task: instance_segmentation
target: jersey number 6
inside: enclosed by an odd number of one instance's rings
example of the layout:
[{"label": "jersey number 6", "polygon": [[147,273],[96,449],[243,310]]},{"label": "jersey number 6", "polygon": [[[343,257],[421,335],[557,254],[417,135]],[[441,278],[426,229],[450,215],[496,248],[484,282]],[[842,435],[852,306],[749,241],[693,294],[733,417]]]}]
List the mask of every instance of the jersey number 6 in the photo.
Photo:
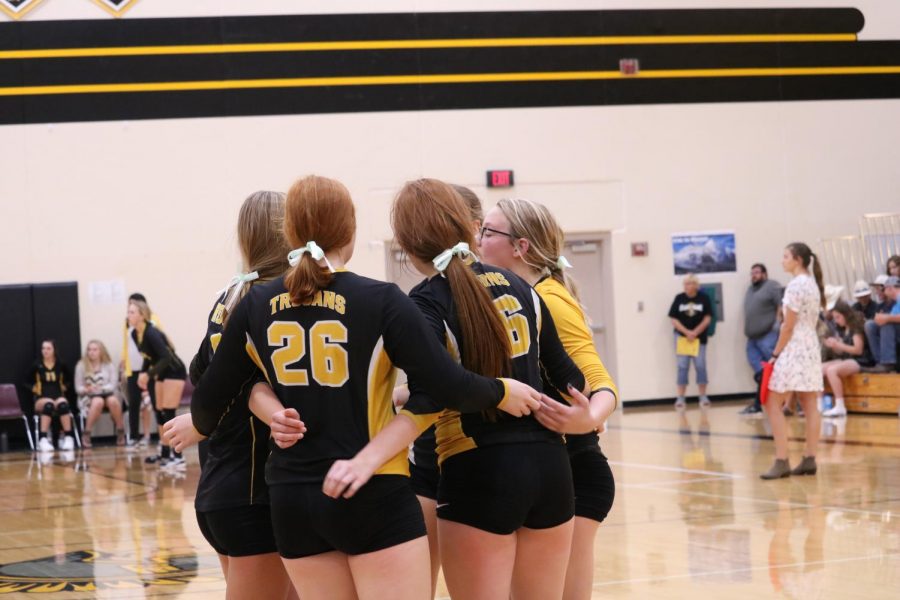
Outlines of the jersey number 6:
[{"label": "jersey number 6", "polygon": [[519,357],[528,353],[530,346],[530,330],[528,320],[521,312],[523,308],[518,299],[512,295],[507,294],[494,299],[494,303],[503,318],[511,343],[511,358]]},{"label": "jersey number 6", "polygon": [[[348,359],[347,351],[338,344],[348,342],[348,333],[346,327],[338,321],[319,321],[309,329],[309,344],[310,364],[313,378],[319,385],[329,387],[339,387],[345,384],[349,378]],[[309,385],[309,374],[306,368],[289,368],[307,354],[306,330],[297,322],[275,321],[267,328],[267,340],[271,347],[276,347],[271,356],[276,378],[279,384],[287,386]]]}]

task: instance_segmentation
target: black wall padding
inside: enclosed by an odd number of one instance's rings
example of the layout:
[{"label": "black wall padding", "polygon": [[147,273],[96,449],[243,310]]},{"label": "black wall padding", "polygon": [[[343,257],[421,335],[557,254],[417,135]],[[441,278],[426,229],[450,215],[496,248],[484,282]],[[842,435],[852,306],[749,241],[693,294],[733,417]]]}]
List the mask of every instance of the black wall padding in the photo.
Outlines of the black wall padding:
[{"label": "black wall padding", "polygon": [[26,394],[24,389],[26,373],[36,358],[34,336],[32,297],[32,285],[8,285],[0,286],[0,383],[11,383],[16,385],[22,405],[29,413],[32,407],[27,407],[30,402],[30,394]]}]

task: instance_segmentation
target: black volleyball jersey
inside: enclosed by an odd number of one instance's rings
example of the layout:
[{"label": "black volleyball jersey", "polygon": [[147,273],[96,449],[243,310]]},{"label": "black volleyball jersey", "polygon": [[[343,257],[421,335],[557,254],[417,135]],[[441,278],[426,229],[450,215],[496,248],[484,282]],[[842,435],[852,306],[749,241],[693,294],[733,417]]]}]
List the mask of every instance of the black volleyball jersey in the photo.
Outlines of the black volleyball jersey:
[{"label": "black volleyball jersey", "polygon": [[[257,504],[268,504],[268,490],[264,478],[265,465],[269,452],[270,429],[249,411],[248,397],[257,379],[246,382],[239,394],[239,398],[223,416],[215,430],[206,442],[206,447],[201,464],[201,473],[195,498],[195,509],[201,512]],[[209,315],[206,334],[190,366],[191,382],[196,385],[212,360],[224,330],[225,307],[223,303],[228,293],[227,289],[216,302]]]},{"label": "black volleyball jersey", "polygon": [[56,399],[65,396],[69,388],[69,382],[71,378],[68,370],[62,363],[57,360],[52,367],[48,367],[40,360],[33,366],[29,381],[35,399],[44,398]]},{"label": "black volleyball jersey", "polygon": [[[396,376],[395,365],[417,380],[437,402],[460,408],[476,405],[496,406],[506,398],[504,382],[467,372],[455,363],[430,331],[422,315],[396,285],[366,278],[347,271],[336,272],[328,286],[302,305],[294,305],[282,278],[253,287],[232,313],[213,360],[193,394],[191,410],[194,426],[204,435],[213,431],[223,413],[239,400],[242,388],[262,371],[284,406],[296,409],[308,429],[303,439],[286,450],[273,445],[266,467],[267,484],[320,483],[335,460],[353,458],[394,416],[391,398]],[[376,474],[409,474],[405,450],[386,463]],[[415,417],[427,410],[412,398],[403,411]]]},{"label": "black volleyball jersey", "polygon": [[[542,364],[553,385],[564,391],[568,383],[582,391],[585,386],[584,376],[565,352],[547,308],[534,290],[523,280],[509,271],[477,262],[470,266],[490,294],[506,326],[511,341],[512,377],[537,389],[542,389]],[[545,428],[531,415],[519,419],[499,410],[492,413],[451,410],[443,411],[437,422],[436,434],[438,463],[453,455],[485,445],[539,441],[563,443],[562,436]],[[426,317],[434,336],[445,345],[457,359],[461,358],[461,332],[449,284],[445,277],[435,276],[411,293],[411,297]],[[424,406],[428,403],[417,379],[410,373],[410,402],[416,400]]]},{"label": "black volleyball jersey", "polygon": [[155,377],[164,372],[171,367],[183,368],[183,364],[176,354],[166,335],[148,321],[144,330],[141,335],[136,328],[132,330],[131,335],[144,359],[143,371],[147,372],[151,377]]},{"label": "black volleyball jersey", "polygon": [[[436,425],[431,425],[415,440],[409,452],[409,460],[416,466],[421,468],[434,470],[438,468],[436,446]],[[427,278],[414,287],[409,292],[410,297],[423,287],[429,282]]]}]

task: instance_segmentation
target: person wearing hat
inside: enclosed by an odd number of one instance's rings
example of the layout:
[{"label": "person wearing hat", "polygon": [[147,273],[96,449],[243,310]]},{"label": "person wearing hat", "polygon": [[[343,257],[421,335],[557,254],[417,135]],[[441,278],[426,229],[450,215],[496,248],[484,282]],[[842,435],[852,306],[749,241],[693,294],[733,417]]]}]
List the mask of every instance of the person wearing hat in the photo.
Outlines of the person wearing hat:
[{"label": "person wearing hat", "polygon": [[884,293],[887,299],[894,303],[889,313],[877,313],[872,320],[866,322],[865,329],[869,347],[876,361],[876,366],[863,370],[869,373],[888,373],[896,371],[897,363],[897,341],[900,336],[900,304],[896,301],[900,294],[900,277],[890,276],[884,283]]},{"label": "person wearing hat", "polygon": [[873,300],[870,285],[863,280],[859,280],[854,284],[853,295],[856,300],[852,308],[862,314],[866,320],[873,319],[876,313],[877,305]]},{"label": "person wearing hat", "polygon": [[876,304],[876,314],[880,312],[889,312],[893,305],[885,296],[884,291],[884,285],[889,276],[884,274],[879,274],[870,285],[873,300]]}]

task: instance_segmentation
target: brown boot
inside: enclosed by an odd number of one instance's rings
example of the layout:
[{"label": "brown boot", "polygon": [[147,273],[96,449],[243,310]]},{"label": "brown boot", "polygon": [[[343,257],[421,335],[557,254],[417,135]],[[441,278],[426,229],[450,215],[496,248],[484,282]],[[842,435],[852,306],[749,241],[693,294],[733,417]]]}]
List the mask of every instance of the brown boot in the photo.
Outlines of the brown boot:
[{"label": "brown boot", "polygon": [[776,459],[772,467],[766,472],[760,475],[760,479],[769,480],[791,476],[791,469],[787,459]]},{"label": "brown boot", "polygon": [[817,471],[817,466],[815,457],[810,457],[804,456],[801,462],[791,471],[791,475],[815,475]]}]

